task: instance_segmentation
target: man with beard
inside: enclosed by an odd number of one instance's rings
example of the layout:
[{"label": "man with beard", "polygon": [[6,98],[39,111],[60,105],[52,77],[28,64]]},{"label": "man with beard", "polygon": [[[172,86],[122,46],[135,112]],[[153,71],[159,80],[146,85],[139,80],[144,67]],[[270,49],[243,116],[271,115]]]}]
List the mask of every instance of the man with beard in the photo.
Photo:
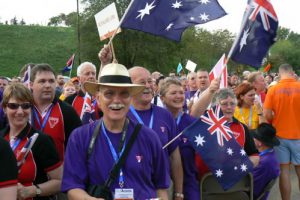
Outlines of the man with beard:
[{"label": "man with beard", "polygon": [[[153,96],[153,85],[152,78],[150,72],[146,69],[142,67],[132,67],[129,71],[133,84],[140,84],[145,86],[143,92],[133,97],[131,103],[130,111],[128,114],[129,118],[142,124],[144,124],[156,132],[160,139],[162,144],[164,145],[176,136],[176,125],[174,120],[171,114],[165,109],[152,104],[151,103]],[[170,158],[170,166],[171,170],[171,175],[174,185],[174,199],[183,199],[183,171],[182,167],[180,154],[178,146],[179,140],[178,140],[169,145],[165,151],[166,155]]]},{"label": "man with beard", "polygon": [[64,149],[71,131],[81,125],[81,122],[75,111],[72,107],[65,103],[59,100],[55,95],[55,90],[56,84],[55,77],[55,73],[53,69],[50,65],[46,64],[36,64],[31,70],[30,81],[30,85],[32,92],[34,100],[34,105],[31,120],[32,120],[32,124],[36,129],[41,131],[51,136],[54,141],[61,160],[62,162],[64,159]]}]

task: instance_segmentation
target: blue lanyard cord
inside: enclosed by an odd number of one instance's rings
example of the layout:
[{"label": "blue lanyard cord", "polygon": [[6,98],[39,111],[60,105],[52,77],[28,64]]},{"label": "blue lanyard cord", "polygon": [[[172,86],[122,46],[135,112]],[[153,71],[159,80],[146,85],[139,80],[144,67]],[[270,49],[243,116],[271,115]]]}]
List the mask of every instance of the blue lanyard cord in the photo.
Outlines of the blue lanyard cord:
[{"label": "blue lanyard cord", "polygon": [[183,112],[179,112],[176,122],[176,123],[178,126],[180,122],[183,114],[181,113]]},{"label": "blue lanyard cord", "polygon": [[259,156],[262,156],[273,151],[273,148],[269,148],[271,149],[267,149],[259,153]]},{"label": "blue lanyard cord", "polygon": [[[101,129],[107,141],[112,155],[116,165],[119,159],[122,155],[125,149],[126,144],[125,143],[125,139],[128,126],[128,121],[126,118],[125,123],[122,132],[122,137],[120,141],[119,152],[118,154],[115,149],[112,143],[107,134],[103,120],[101,124]],[[119,181],[119,185],[122,189],[124,185],[124,177],[122,169],[120,169]]]},{"label": "blue lanyard cord", "polygon": [[18,139],[14,141],[14,142],[11,146],[12,150],[15,151],[15,150],[20,143],[21,139],[19,137]]},{"label": "blue lanyard cord", "polygon": [[38,110],[37,112],[36,108],[33,108],[34,119],[36,119],[39,126],[40,126],[40,130],[43,131],[43,129],[44,129],[50,115],[53,107],[53,103],[48,110],[43,120],[43,123],[41,124],[38,114]]},{"label": "blue lanyard cord", "polygon": [[[135,117],[138,121],[140,124],[144,125],[144,122],[143,121],[138,114],[132,105],[130,106],[130,110]],[[148,128],[149,127],[151,129],[153,129],[153,118],[154,116],[153,111],[151,106],[151,116],[149,124]]]}]

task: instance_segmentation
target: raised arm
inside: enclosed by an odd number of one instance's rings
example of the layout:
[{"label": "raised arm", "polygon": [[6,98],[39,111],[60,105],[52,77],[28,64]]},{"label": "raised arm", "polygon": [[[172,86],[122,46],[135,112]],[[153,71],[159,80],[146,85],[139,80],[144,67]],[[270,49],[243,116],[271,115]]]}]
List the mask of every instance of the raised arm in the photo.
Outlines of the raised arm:
[{"label": "raised arm", "polygon": [[220,86],[220,78],[219,78],[212,80],[212,81],[209,87],[202,93],[197,101],[192,105],[190,114],[195,117],[198,117],[202,115],[205,111],[209,105],[212,101],[214,95],[219,88]]}]

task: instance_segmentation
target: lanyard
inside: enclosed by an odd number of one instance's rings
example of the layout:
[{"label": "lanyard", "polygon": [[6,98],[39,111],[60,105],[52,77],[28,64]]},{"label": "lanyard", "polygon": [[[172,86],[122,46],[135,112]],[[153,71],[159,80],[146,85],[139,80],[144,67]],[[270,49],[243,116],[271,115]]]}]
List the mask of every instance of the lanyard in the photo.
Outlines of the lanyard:
[{"label": "lanyard", "polygon": [[[103,120],[101,124],[101,129],[107,141],[112,155],[115,162],[116,164],[123,153],[126,145],[125,143],[124,145],[127,130],[128,126],[128,121],[126,118],[125,123],[122,132],[122,137],[120,141],[119,149],[118,153],[117,153],[110,140],[107,134]],[[120,169],[119,181],[119,185],[122,189],[124,185],[124,177],[122,169]]]},{"label": "lanyard", "polygon": [[[252,116],[253,114],[252,109],[252,105],[250,108],[249,115],[248,124],[248,128],[252,129],[251,128],[252,124]],[[242,107],[240,107],[240,113],[243,119],[244,123],[246,123],[245,119],[242,113]]]},{"label": "lanyard", "polygon": [[[135,117],[138,121],[140,124],[144,125],[144,122],[143,121],[138,114],[132,105],[130,106],[130,110]],[[153,112],[152,107],[151,105],[151,116],[150,121],[148,127],[151,129],[153,129],[153,114],[154,116]]]},{"label": "lanyard", "polygon": [[53,103],[48,110],[43,120],[43,121],[42,125],[38,115],[38,112],[35,107],[33,110],[34,118],[36,119],[41,131],[43,131],[44,128],[47,122],[53,107]]},{"label": "lanyard", "polygon": [[13,151],[15,151],[15,150],[19,144],[21,140],[19,137],[17,140],[13,139],[14,140],[13,144],[10,140],[10,145]]},{"label": "lanyard", "polygon": [[183,114],[181,113],[183,112],[179,112],[176,122],[176,123],[178,126],[180,122]]},{"label": "lanyard", "polygon": [[273,151],[273,149],[271,148],[269,149],[267,149],[259,153],[259,156],[262,156]]}]

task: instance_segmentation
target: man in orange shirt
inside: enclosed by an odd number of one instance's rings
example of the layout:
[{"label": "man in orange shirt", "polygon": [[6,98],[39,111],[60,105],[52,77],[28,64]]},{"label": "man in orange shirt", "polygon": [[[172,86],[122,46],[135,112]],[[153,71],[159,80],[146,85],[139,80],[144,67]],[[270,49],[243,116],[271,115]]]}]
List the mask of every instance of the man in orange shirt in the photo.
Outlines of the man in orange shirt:
[{"label": "man in orange shirt", "polygon": [[280,81],[269,89],[264,104],[264,117],[277,129],[277,136],[280,141],[280,145],[275,148],[276,153],[280,163],[280,171],[281,169],[279,185],[280,185],[281,196],[283,200],[289,200],[291,196],[290,166],[290,164],[294,164],[295,168],[299,183],[300,183],[300,119],[299,115],[300,107],[300,83],[295,78],[292,66],[288,64],[282,64],[279,68]]}]

